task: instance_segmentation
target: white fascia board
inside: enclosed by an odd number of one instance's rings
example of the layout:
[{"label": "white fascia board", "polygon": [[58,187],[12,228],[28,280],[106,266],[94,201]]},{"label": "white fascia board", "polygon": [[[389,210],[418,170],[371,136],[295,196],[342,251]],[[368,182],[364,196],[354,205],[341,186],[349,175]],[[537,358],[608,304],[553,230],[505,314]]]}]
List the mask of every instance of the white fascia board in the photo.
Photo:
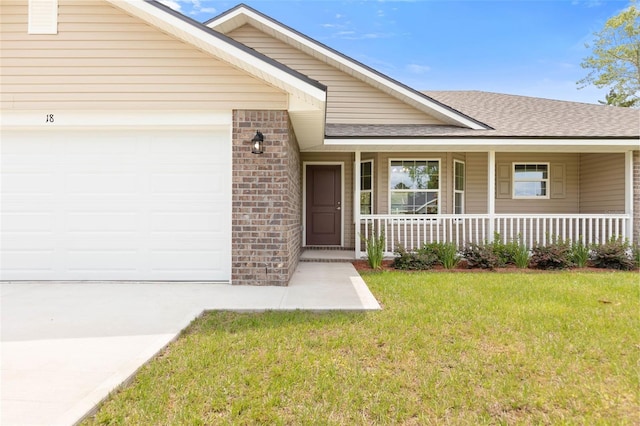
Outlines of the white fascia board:
[{"label": "white fascia board", "polygon": [[485,147],[512,146],[549,146],[551,147],[559,145],[570,146],[594,146],[603,145],[628,148],[629,149],[637,149],[638,145],[636,140],[624,139],[571,139],[517,138],[483,139],[457,138],[431,138],[427,139],[413,138],[402,139],[366,138],[351,139],[347,138],[325,138],[324,144],[332,146],[340,145],[363,146],[379,146],[383,145],[390,146],[419,146],[442,145],[456,146],[457,145]]},{"label": "white fascia board", "polygon": [[206,32],[163,10],[142,0],[105,0],[118,8],[126,11],[152,24],[163,22],[162,30],[180,38],[192,44],[195,39],[203,44],[196,47],[209,47],[208,51],[223,60],[239,67],[257,78],[270,83],[288,92],[298,92],[302,98],[311,103],[317,108],[324,109],[326,101],[326,91],[314,86],[255,56]]},{"label": "white fascia board", "polygon": [[396,151],[408,152],[412,151],[437,152],[486,152],[492,150],[504,152],[569,152],[574,153],[587,152],[620,153],[636,149],[638,145],[635,140],[625,139],[521,139],[514,138],[504,139],[466,139],[462,138],[440,139],[388,139],[377,138],[373,139],[325,139],[324,144],[320,146],[310,147],[305,147],[304,151],[352,151],[356,150],[376,152]]},{"label": "white fascia board", "polygon": [[333,61],[337,62],[355,71],[366,79],[372,80],[378,84],[387,87],[403,96],[412,100],[422,105],[436,113],[446,117],[455,123],[476,130],[485,130],[488,128],[481,125],[434,102],[430,102],[423,97],[407,89],[388,80],[360,65],[354,62],[350,61],[339,55],[284,27],[278,25],[272,21],[250,10],[241,7],[229,14],[224,16],[219,20],[210,22],[209,26],[212,28],[235,19],[245,19],[244,16],[283,34],[287,37],[300,44],[319,53]]}]

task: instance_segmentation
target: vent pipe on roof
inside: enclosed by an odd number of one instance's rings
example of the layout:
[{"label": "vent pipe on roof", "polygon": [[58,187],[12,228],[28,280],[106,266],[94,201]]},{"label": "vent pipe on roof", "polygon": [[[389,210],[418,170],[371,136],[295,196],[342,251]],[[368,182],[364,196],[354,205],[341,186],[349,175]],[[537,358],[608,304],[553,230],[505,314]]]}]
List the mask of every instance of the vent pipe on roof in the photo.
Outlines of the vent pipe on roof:
[{"label": "vent pipe on roof", "polygon": [[57,34],[58,30],[58,0],[29,0],[28,7],[28,34]]}]

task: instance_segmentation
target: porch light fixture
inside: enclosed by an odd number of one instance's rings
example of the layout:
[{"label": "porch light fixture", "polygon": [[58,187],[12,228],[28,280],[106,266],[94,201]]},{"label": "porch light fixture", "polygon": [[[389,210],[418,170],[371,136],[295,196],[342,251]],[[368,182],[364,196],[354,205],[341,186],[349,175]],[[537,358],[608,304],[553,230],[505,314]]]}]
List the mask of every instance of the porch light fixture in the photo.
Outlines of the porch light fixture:
[{"label": "porch light fixture", "polygon": [[264,137],[262,133],[259,131],[257,131],[256,134],[251,141],[252,143],[252,148],[251,152],[254,154],[263,154],[264,150],[264,146],[263,145],[264,141]]}]

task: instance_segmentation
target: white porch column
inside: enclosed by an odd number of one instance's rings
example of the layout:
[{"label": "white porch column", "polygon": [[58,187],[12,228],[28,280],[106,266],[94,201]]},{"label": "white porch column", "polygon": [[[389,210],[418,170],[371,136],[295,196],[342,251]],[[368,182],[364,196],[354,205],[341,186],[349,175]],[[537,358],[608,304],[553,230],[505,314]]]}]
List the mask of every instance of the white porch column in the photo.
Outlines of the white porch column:
[{"label": "white porch column", "polygon": [[496,180],[495,171],[495,150],[488,151],[488,190],[487,194],[488,198],[487,202],[488,210],[487,212],[489,216],[488,236],[486,236],[487,241],[493,241],[493,238],[495,230],[495,184]]},{"label": "white porch column", "polygon": [[353,176],[354,176],[353,204],[354,228],[354,237],[355,259],[359,259],[361,250],[360,227],[360,213],[361,215],[360,200],[361,195],[360,191],[361,169],[360,165],[361,159],[361,151],[355,151],[354,170]]},{"label": "white porch column", "polygon": [[634,185],[633,178],[634,180],[633,169],[633,151],[626,151],[625,154],[625,213],[628,217],[626,224],[626,236],[630,244],[633,243],[633,234],[634,212]]}]

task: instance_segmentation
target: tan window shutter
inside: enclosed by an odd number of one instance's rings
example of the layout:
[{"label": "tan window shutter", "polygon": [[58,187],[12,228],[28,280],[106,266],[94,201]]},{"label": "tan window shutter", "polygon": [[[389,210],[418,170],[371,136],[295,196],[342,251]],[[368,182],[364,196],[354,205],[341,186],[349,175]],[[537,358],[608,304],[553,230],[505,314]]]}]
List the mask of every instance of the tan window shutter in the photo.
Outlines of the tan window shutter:
[{"label": "tan window shutter", "polygon": [[498,163],[496,166],[496,198],[502,199],[511,198],[511,163]]},{"label": "tan window shutter", "polygon": [[566,183],[565,168],[565,164],[552,164],[550,168],[550,198],[562,199],[566,197]]},{"label": "tan window shutter", "polygon": [[58,0],[29,0],[28,7],[28,34],[57,34],[58,18]]}]

